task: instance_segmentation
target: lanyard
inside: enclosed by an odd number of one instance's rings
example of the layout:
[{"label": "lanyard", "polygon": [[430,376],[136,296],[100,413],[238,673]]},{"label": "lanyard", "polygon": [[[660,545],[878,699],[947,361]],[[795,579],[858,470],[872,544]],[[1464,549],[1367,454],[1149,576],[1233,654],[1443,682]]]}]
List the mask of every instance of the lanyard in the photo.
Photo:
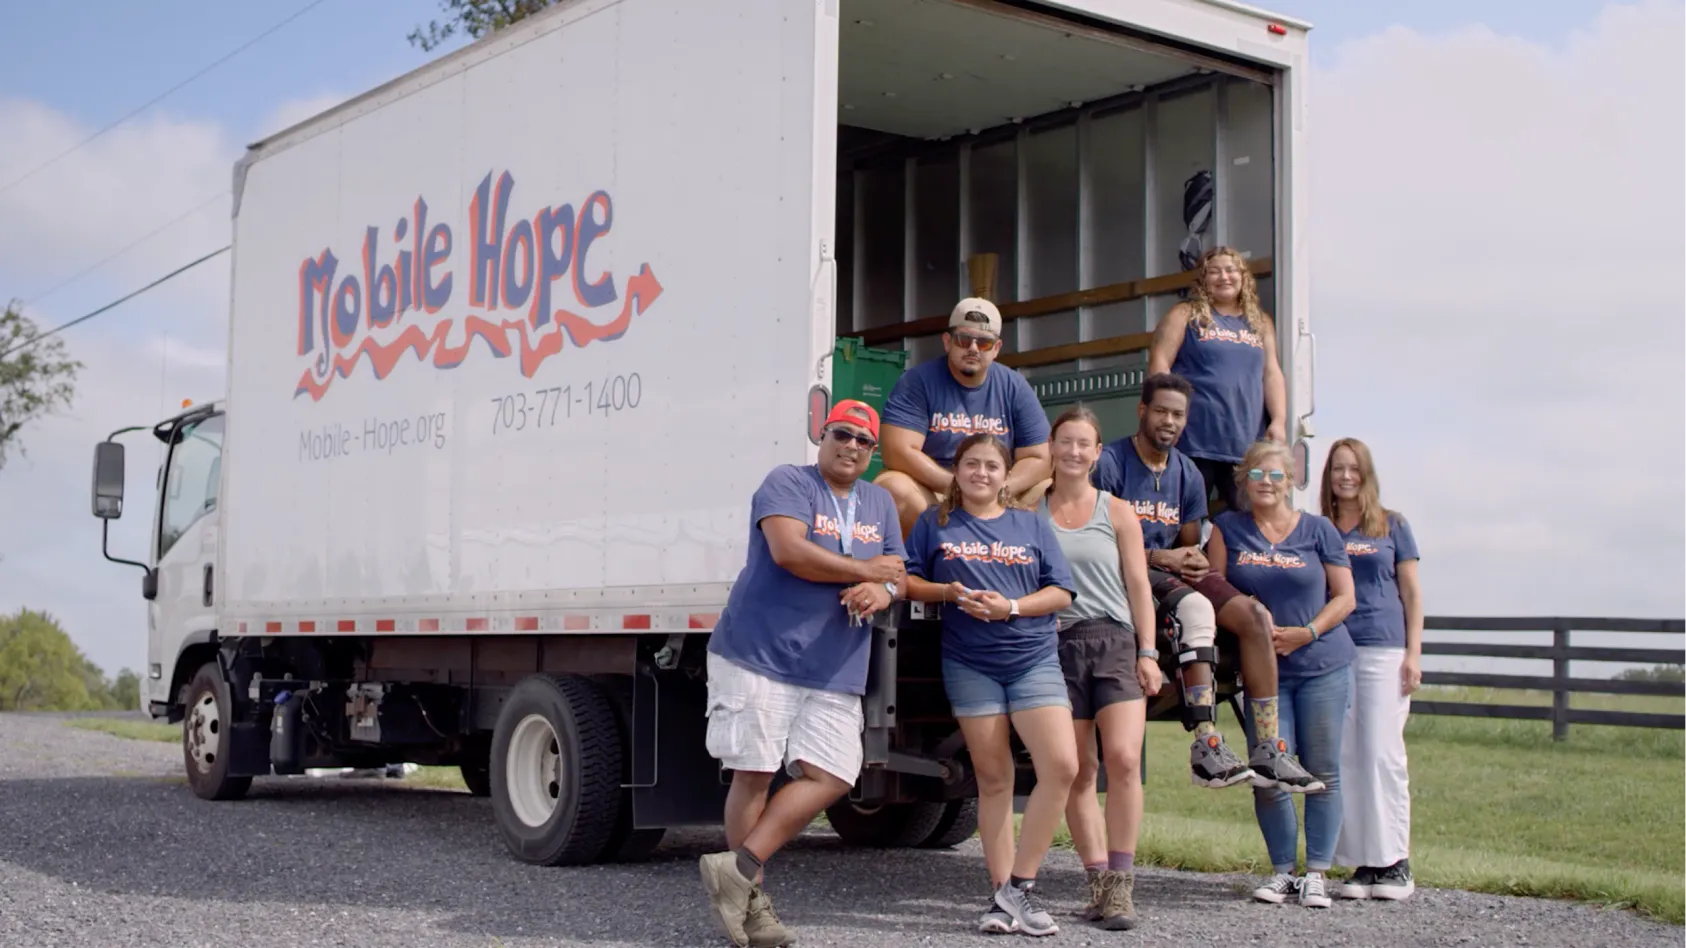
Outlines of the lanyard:
[{"label": "lanyard", "polygon": [[847,516],[846,517],[835,493],[827,483],[826,492],[832,502],[837,515],[840,543],[843,554],[847,556],[851,554],[853,528],[855,519],[857,498],[858,484],[852,486],[848,497]]}]

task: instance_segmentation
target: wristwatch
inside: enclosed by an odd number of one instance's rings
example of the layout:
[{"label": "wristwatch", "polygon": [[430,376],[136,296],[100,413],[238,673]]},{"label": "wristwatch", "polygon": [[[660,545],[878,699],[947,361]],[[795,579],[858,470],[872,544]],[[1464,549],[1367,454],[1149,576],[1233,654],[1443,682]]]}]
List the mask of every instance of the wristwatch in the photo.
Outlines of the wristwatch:
[{"label": "wristwatch", "polygon": [[1009,601],[1010,612],[1009,610],[1009,618],[1020,617],[1020,610],[1018,600],[1013,599]]},{"label": "wristwatch", "polygon": [[1157,661],[1159,657],[1159,653],[1157,648],[1138,648],[1137,652],[1138,658],[1146,658]]},{"label": "wristwatch", "polygon": [[889,595],[891,601],[894,602],[897,596],[896,584],[892,582],[886,582],[882,584]]}]

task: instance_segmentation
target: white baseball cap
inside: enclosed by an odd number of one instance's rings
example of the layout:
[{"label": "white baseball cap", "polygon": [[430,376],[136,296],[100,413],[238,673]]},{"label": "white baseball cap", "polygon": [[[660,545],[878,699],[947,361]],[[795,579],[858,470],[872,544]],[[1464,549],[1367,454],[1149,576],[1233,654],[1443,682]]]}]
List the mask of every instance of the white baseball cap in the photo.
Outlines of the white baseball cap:
[{"label": "white baseball cap", "polygon": [[1002,330],[1002,319],[998,309],[991,301],[977,297],[969,297],[961,300],[952,310],[948,325],[950,329],[981,325],[977,317],[984,317],[981,328],[985,328],[990,334],[1000,337]]}]

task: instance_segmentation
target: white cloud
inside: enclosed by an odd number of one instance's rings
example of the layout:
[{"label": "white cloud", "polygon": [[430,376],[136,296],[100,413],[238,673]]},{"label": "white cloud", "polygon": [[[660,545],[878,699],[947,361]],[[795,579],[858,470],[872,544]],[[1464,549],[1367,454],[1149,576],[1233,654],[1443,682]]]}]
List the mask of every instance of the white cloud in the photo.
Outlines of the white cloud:
[{"label": "white cloud", "polygon": [[1320,345],[1317,472],[1329,442],[1349,433],[1366,439],[1377,452],[1386,502],[1410,514],[1425,552],[1422,570],[1431,614],[1680,616],[1686,459],[1683,455],[1683,163],[1682,6],[1675,2],[1610,6],[1564,42],[1552,48],[1475,28],[1433,37],[1398,28],[1344,46],[1313,82],[1313,304]]}]

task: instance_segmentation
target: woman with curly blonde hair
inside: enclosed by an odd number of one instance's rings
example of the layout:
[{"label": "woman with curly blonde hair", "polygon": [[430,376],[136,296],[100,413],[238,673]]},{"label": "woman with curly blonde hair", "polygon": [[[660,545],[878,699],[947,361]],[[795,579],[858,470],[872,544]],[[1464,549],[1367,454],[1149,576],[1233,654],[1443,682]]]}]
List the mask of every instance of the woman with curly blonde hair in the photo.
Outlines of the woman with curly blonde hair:
[{"label": "woman with curly blonde hair", "polygon": [[1149,353],[1147,374],[1174,372],[1192,383],[1195,393],[1188,410],[1188,422],[1177,448],[1194,460],[1209,489],[1215,488],[1224,509],[1238,506],[1235,467],[1251,444],[1260,438],[1286,444],[1286,394],[1272,318],[1261,309],[1255,278],[1237,250],[1218,246],[1202,255],[1189,299],[1176,305],[1157,323]]}]

